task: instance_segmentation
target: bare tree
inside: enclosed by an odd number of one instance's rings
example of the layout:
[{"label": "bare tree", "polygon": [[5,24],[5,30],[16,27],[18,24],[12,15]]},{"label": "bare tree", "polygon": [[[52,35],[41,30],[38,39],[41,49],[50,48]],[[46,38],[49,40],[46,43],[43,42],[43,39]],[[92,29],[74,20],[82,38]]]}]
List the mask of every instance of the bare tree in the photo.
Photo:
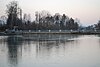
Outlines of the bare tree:
[{"label": "bare tree", "polygon": [[[18,24],[19,18],[18,16],[20,15],[21,16],[22,11],[21,10],[18,5],[18,2],[17,1],[13,1],[11,2],[7,5],[7,14],[8,18],[7,21],[7,25],[9,29],[13,29],[14,26],[18,26],[19,22]],[[22,17],[20,17],[20,18],[21,18]]]}]

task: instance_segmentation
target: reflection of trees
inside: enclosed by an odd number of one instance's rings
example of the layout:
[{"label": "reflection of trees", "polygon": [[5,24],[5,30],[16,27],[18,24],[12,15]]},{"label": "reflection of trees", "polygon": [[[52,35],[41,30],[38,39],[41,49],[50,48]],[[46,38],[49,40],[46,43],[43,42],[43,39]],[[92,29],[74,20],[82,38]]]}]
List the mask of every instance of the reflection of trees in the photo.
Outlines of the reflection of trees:
[{"label": "reflection of trees", "polygon": [[[69,48],[68,47],[71,47],[71,48],[74,47],[74,45],[72,43],[75,43],[73,38],[77,38],[78,36],[77,35],[49,35],[47,36],[48,38],[46,39],[45,37],[44,39],[39,39],[39,41],[37,41],[39,43],[36,45],[36,53],[37,53],[37,56],[41,56],[42,55],[43,56],[43,55],[46,55],[49,56],[51,52],[52,53],[53,49],[55,51],[58,53],[60,50],[63,50],[64,51],[65,50],[65,47]],[[40,37],[45,36],[45,35],[40,35]],[[69,40],[69,39],[72,39],[72,40]],[[76,46],[76,45],[75,46]]]},{"label": "reflection of trees", "polygon": [[23,47],[21,46],[22,44],[21,38],[17,37],[8,37],[7,40],[8,51],[8,55],[9,59],[8,59],[11,65],[17,66],[15,65],[18,64],[18,60],[20,55],[19,48],[19,47]]},{"label": "reflection of trees", "polygon": [[74,35],[70,34],[65,35],[67,34],[33,34],[35,35],[29,34],[31,35],[24,35],[25,40],[40,41],[50,41],[48,40],[53,41],[60,41],[58,40],[63,41],[70,39],[79,37],[77,36],[79,35],[76,35],[72,34]]},{"label": "reflection of trees", "polygon": [[24,52],[25,51],[25,52],[24,54],[23,52],[23,56],[25,53],[27,54],[28,51],[28,53],[32,51],[30,50],[34,50],[30,48],[30,44],[31,46],[36,43],[35,47],[36,45],[36,56],[48,56],[53,54],[50,54],[54,52],[57,53],[61,51],[63,52],[66,48],[65,49],[66,46],[71,47],[72,45],[69,46],[69,43],[73,42],[75,40],[67,40],[70,39],[78,37],[77,35],[66,35],[62,34],[64,35],[52,34],[48,35],[50,34],[38,34],[36,35],[25,35],[22,37],[18,37],[14,36],[10,37],[7,38],[8,54],[8,59],[9,57],[8,61],[9,60],[11,65],[16,66],[18,63],[19,59],[22,54],[22,50],[22,48]]}]

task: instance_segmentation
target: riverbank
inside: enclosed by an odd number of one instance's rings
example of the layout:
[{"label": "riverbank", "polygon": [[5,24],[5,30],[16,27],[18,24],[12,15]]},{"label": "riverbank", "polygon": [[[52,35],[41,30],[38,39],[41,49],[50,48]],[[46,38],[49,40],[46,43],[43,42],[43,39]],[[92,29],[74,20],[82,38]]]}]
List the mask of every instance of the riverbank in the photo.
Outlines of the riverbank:
[{"label": "riverbank", "polygon": [[4,32],[0,32],[0,35],[19,35],[32,34],[76,34],[89,35],[96,34],[100,34],[100,32],[9,32],[11,33]]}]

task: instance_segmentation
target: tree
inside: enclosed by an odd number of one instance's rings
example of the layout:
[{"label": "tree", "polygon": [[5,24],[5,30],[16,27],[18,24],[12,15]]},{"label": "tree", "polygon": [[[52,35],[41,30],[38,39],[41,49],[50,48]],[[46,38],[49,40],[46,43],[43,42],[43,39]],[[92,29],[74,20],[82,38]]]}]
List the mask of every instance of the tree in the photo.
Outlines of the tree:
[{"label": "tree", "polygon": [[35,19],[36,23],[39,23],[39,12],[37,10],[35,13],[36,18]]},{"label": "tree", "polygon": [[79,25],[76,21],[74,24],[74,30],[78,30],[79,26]]},{"label": "tree", "polygon": [[[19,8],[18,3],[17,1],[14,1],[10,2],[7,6],[7,15],[8,17],[7,22],[7,26],[9,29],[13,29],[15,27],[13,26],[18,26],[19,25],[21,21],[20,22],[21,18],[20,20],[22,14],[22,10]],[[19,17],[20,15],[20,19]],[[18,21],[19,21],[19,22],[18,23]]]},{"label": "tree", "polygon": [[99,20],[96,26],[96,29],[99,30],[100,30],[100,20]]},{"label": "tree", "polygon": [[3,16],[0,17],[0,19],[2,22],[2,24],[6,24],[7,17],[3,15]]},{"label": "tree", "polygon": [[64,13],[61,19],[61,22],[60,23],[61,29],[65,29],[66,21],[66,15]]}]

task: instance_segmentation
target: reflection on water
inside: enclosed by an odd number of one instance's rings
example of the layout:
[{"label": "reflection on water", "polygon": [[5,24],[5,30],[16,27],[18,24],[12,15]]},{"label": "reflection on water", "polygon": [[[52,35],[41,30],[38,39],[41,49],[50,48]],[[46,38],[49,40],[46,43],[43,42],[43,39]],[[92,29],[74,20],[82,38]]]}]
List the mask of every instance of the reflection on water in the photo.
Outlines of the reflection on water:
[{"label": "reflection on water", "polygon": [[[80,67],[98,67],[100,66],[100,60],[98,56],[100,56],[99,51],[100,53],[100,48],[98,48],[98,46],[100,47],[100,40],[99,36],[93,35],[68,35],[62,34],[64,35],[58,34],[36,34],[32,35],[28,35],[10,36],[0,36],[0,67],[39,67],[44,66],[42,67],[47,67],[48,64],[48,67]],[[91,61],[95,61],[96,62],[91,62]],[[90,57],[88,56],[93,55]],[[91,42],[91,43],[89,42],[90,40]],[[1,61],[2,60],[4,61]],[[84,61],[81,61],[82,60]],[[77,64],[78,63],[80,64]]]},{"label": "reflection on water", "polygon": [[[8,55],[8,59],[11,65],[16,66],[18,63],[19,56],[21,52],[18,52],[19,49],[17,48],[22,47],[22,39],[19,37],[8,37],[6,41],[7,41]],[[21,50],[22,50],[22,49],[21,48]]]}]

